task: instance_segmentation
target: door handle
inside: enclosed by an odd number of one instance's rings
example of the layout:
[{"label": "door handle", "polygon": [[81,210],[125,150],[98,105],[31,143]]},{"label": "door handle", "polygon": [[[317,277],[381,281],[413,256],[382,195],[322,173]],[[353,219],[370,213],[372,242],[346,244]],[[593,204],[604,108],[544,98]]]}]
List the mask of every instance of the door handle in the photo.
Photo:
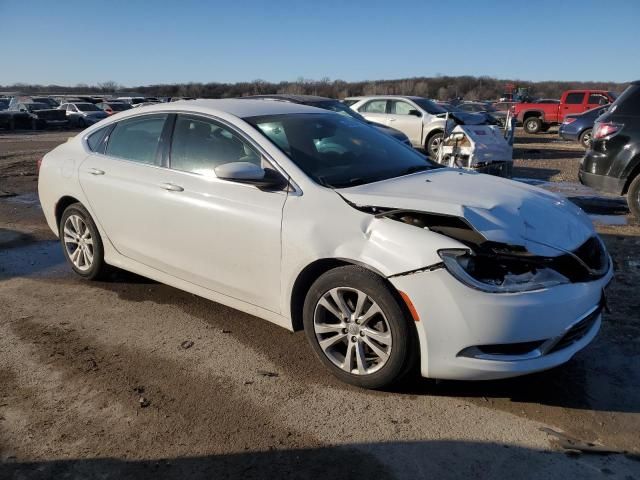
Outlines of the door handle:
[{"label": "door handle", "polygon": [[93,175],[103,175],[106,173],[102,170],[94,168],[90,168],[87,172]]},{"label": "door handle", "polygon": [[171,191],[180,192],[184,191],[184,188],[178,185],[177,185],[170,183],[164,183],[160,185],[161,187],[162,188],[168,191]]},{"label": "door handle", "polygon": [[395,118],[391,118],[390,117],[389,122],[394,122],[397,120]]}]

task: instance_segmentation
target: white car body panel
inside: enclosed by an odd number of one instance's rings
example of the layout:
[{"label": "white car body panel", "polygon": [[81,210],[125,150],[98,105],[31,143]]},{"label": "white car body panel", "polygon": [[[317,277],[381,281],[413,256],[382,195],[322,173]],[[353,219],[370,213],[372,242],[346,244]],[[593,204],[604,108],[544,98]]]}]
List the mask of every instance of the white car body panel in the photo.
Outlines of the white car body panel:
[{"label": "white car body panel", "polygon": [[[508,294],[490,294],[466,287],[443,268],[427,269],[442,262],[437,250],[468,247],[453,238],[387,218],[377,217],[348,204],[404,209],[462,217],[488,240],[521,246],[538,255],[554,256],[575,248],[595,233],[587,216],[569,202],[535,187],[489,176],[447,169],[438,169],[335,191],[314,183],[279,149],[239,117],[275,113],[328,112],[290,103],[237,100],[176,102],[117,113],[46,154],[39,175],[39,195],[48,224],[57,235],[56,205],[66,196],[80,201],[94,218],[103,241],[107,263],[235,308],[293,330],[292,290],[299,273],[316,261],[330,259],[361,265],[388,279],[393,287],[409,296],[421,318],[415,324],[420,342],[422,375],[440,378],[478,379],[499,378],[550,368],[565,361],[591,341],[600,326],[599,318],[587,336],[564,350],[538,358],[514,361],[496,361],[455,356],[462,348],[483,343],[524,342],[559,335],[600,302],[603,288],[613,276],[611,270],[597,281],[562,285],[537,291]],[[154,112],[188,112],[214,117],[245,134],[266,159],[289,176],[295,187],[291,192],[265,192],[251,186],[115,159],[88,151],[83,138],[100,128],[122,119]],[[161,189],[163,183],[173,183],[185,189],[178,192]],[[104,175],[91,175],[91,168],[104,171]]]},{"label": "white car body panel", "polygon": [[556,249],[573,250],[593,235],[593,226],[587,215],[579,208],[567,200],[554,194],[525,184],[487,175],[452,169],[440,169],[427,172],[341,190],[342,195],[355,204],[440,213],[464,218],[488,240],[514,245],[521,245],[537,255],[556,256],[561,253]]}]

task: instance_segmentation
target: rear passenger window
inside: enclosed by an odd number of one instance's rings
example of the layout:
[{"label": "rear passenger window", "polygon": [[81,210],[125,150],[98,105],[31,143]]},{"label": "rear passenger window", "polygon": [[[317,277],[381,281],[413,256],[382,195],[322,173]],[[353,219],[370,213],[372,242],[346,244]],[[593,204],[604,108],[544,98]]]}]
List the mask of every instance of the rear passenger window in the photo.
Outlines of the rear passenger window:
[{"label": "rear passenger window", "polygon": [[359,110],[360,112],[377,113],[386,113],[386,108],[387,100],[374,100],[369,102],[362,106]]},{"label": "rear passenger window", "polygon": [[172,169],[208,176],[215,176],[214,169],[219,165],[234,162],[249,162],[261,166],[261,155],[251,146],[230,130],[213,121],[204,118],[185,115],[178,115],[174,130],[171,148],[171,157],[170,164]]},{"label": "rear passenger window", "polygon": [[124,120],[118,123],[111,134],[107,147],[106,154],[115,157],[145,164],[153,165],[158,164],[156,160],[156,155],[161,135],[167,115],[163,114],[161,115],[151,115]]},{"label": "rear passenger window", "polygon": [[103,147],[102,143],[107,132],[111,127],[111,125],[100,129],[87,137],[87,144],[90,150],[94,152],[102,153]]},{"label": "rear passenger window", "polygon": [[574,92],[568,94],[565,101],[566,104],[582,104],[584,99],[585,93],[583,92]]},{"label": "rear passenger window", "polygon": [[607,97],[601,94],[600,94],[593,93],[589,95],[588,104],[591,105],[605,105],[609,103],[610,103]]}]

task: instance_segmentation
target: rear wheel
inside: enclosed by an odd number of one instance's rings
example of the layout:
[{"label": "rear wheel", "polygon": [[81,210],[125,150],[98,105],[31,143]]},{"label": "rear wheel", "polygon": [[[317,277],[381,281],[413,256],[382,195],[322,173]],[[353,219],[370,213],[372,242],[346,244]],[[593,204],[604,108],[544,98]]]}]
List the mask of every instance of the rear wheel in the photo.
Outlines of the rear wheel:
[{"label": "rear wheel", "polygon": [[629,186],[627,193],[627,202],[631,213],[635,216],[636,220],[640,221],[640,173],[633,180]]},{"label": "rear wheel", "polygon": [[108,272],[109,267],[104,261],[104,248],[98,230],[89,213],[79,202],[66,207],[62,215],[59,227],[59,235],[65,257],[75,272],[82,277],[93,280],[104,277]]},{"label": "rear wheel", "polygon": [[580,144],[586,149],[589,149],[591,145],[592,135],[592,129],[590,128],[588,129],[587,129],[580,135],[579,140]]},{"label": "rear wheel", "polygon": [[542,128],[542,120],[538,117],[530,117],[525,119],[523,125],[525,132],[530,134],[534,134],[540,132]]},{"label": "rear wheel", "polygon": [[322,275],[311,287],[305,300],[303,315],[305,333],[315,353],[325,366],[338,378],[353,385],[373,389],[386,387],[398,381],[409,371],[415,360],[414,352],[416,348],[415,337],[412,327],[398,301],[382,278],[367,270],[356,266],[346,266],[334,269]]}]

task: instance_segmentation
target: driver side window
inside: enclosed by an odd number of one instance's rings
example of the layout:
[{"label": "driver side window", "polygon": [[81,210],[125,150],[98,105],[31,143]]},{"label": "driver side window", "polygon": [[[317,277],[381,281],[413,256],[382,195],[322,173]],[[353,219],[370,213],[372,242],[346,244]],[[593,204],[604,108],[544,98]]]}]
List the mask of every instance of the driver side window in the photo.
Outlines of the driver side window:
[{"label": "driver side window", "polygon": [[250,145],[229,129],[211,120],[201,117],[178,114],[174,129],[171,147],[170,168],[177,170],[194,173],[206,176],[215,177],[214,169],[220,165],[233,162],[249,162],[261,167],[261,155]]},{"label": "driver side window", "polygon": [[411,110],[417,110],[415,107],[406,102],[402,101],[392,101],[392,108],[391,113],[398,115],[409,115]]}]

